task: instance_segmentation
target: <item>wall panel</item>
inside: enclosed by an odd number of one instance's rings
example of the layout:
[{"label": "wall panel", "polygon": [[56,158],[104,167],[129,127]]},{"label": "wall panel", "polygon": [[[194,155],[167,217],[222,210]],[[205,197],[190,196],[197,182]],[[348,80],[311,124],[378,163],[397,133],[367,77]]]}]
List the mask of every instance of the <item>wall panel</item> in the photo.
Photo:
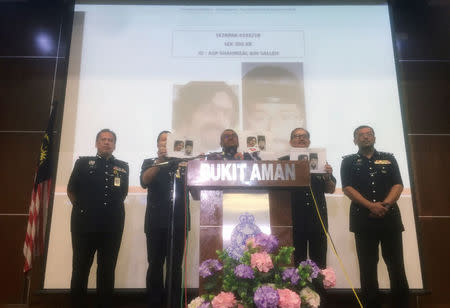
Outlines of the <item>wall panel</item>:
[{"label": "wall panel", "polygon": [[26,228],[26,222],[28,217],[24,215],[8,216],[0,215],[0,242],[2,246],[2,251],[0,254],[0,303],[20,303],[22,294],[24,278],[23,272],[24,258],[22,252]]},{"label": "wall panel", "polygon": [[450,52],[450,41],[448,37],[450,26],[450,9],[448,1],[444,0],[393,0],[389,1],[393,6],[395,28],[397,35],[397,39],[396,43],[399,54],[399,58],[405,60],[429,60],[433,61],[438,59],[443,60],[448,59]]},{"label": "wall panel", "polygon": [[0,36],[2,44],[0,46],[0,56],[31,57],[52,57],[56,56],[59,33],[59,27],[61,16],[58,12],[57,5],[47,6],[30,5],[17,3],[18,4],[2,4],[2,8],[0,11]]},{"label": "wall panel", "polygon": [[412,167],[414,171],[414,179],[416,190],[416,199],[420,216],[450,216],[450,194],[448,176],[450,169],[449,159],[450,155],[450,135],[413,135],[409,137],[411,148]]},{"label": "wall panel", "polygon": [[0,213],[17,214],[28,214],[28,210],[37,162],[39,155],[40,143],[44,133],[0,133],[0,143],[3,149],[0,153],[0,161],[9,162],[1,167],[3,176],[0,177],[0,186],[4,192],[0,206]]},{"label": "wall panel", "polygon": [[52,91],[55,66],[55,59],[26,58],[0,58],[0,89],[2,105],[2,111],[0,114],[0,130],[8,130],[21,131],[28,130],[37,131],[45,129],[46,124],[49,114]]},{"label": "wall panel", "polygon": [[450,294],[448,291],[448,283],[446,282],[445,273],[450,273],[450,263],[448,262],[450,254],[450,248],[448,244],[448,240],[450,237],[450,226],[448,218],[435,218],[421,218],[420,222],[422,233],[422,238],[423,248],[422,246],[424,270],[427,275],[428,287],[432,293],[419,298],[420,307],[447,307],[450,303]]},{"label": "wall panel", "polygon": [[405,80],[401,84],[401,89],[403,94],[403,99],[405,106],[406,116],[409,128],[408,133],[415,134],[450,134],[450,123],[449,119],[450,111],[450,61],[446,62],[401,62],[400,67],[402,76]]}]

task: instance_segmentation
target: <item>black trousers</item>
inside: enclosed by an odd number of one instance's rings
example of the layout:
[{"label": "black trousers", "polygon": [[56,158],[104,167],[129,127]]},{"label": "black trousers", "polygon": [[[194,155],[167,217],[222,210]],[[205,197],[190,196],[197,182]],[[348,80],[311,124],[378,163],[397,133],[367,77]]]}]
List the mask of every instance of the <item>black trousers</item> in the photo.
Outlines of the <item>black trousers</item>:
[{"label": "black trousers", "polygon": [[379,252],[378,248],[381,243],[382,255],[387,267],[390,281],[393,303],[393,307],[409,307],[409,288],[404,267],[403,253],[402,232],[396,232],[368,233],[355,233],[356,248],[359,262],[361,289],[363,300],[363,304],[365,308],[377,308],[381,307],[378,282],[377,270],[377,266],[379,258]]},{"label": "black trousers", "polygon": [[327,241],[326,235],[322,232],[298,232],[294,225],[293,234],[293,243],[295,248],[294,255],[294,260],[296,267],[302,261],[306,260],[308,256],[308,250],[309,252],[309,258],[316,263],[318,267],[322,269],[326,267]]},{"label": "black trousers", "polygon": [[[148,295],[148,307],[155,308],[162,307],[167,299],[167,290],[163,278],[163,269],[164,261],[168,258],[169,254],[168,249],[170,241],[167,228],[155,228],[146,234],[147,238],[147,245],[148,267],[146,279],[146,284]],[[181,300],[182,266],[185,240],[184,237],[184,229],[177,227],[174,231],[173,241],[173,266],[172,273],[168,272],[167,263],[166,266],[166,283],[168,275],[172,275],[172,307],[183,307],[184,305],[180,305]]]},{"label": "black trousers", "polygon": [[72,306],[75,308],[84,308],[88,306],[86,301],[88,278],[94,255],[97,251],[97,272],[96,279],[98,307],[112,307],[112,296],[114,288],[115,274],[115,269],[122,236],[122,231],[118,232],[92,233],[72,233],[72,242],[73,254],[72,271],[71,288]]}]

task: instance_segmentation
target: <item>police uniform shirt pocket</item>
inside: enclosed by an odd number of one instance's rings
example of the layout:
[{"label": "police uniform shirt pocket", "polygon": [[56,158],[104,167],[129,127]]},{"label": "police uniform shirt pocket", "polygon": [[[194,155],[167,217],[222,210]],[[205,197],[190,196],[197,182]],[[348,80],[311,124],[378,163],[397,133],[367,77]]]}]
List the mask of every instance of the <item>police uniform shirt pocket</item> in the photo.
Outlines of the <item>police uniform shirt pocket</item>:
[{"label": "police uniform shirt pocket", "polygon": [[375,164],[377,172],[379,176],[389,176],[392,172],[392,165],[390,164]]}]

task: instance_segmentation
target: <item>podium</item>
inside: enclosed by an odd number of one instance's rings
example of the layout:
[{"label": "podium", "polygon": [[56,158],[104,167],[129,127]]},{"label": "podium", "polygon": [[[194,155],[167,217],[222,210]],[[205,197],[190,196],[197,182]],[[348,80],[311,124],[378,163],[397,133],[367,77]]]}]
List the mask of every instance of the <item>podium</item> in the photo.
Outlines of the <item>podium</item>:
[{"label": "podium", "polygon": [[[229,240],[230,233],[234,232],[232,224],[238,224],[237,218],[239,214],[234,212],[247,213],[250,208],[256,211],[251,217],[267,217],[267,226],[272,234],[278,237],[281,246],[292,245],[291,190],[303,186],[309,186],[310,182],[309,165],[307,161],[202,161],[197,160],[188,162],[187,175],[187,185],[195,199],[200,199],[201,203],[200,214],[200,246],[199,264],[207,259],[213,259],[217,258],[216,251],[224,248],[223,243]],[[224,205],[227,194],[236,194],[237,199],[241,196],[266,194],[262,201],[263,206],[256,206],[242,202],[232,206],[228,210]],[[261,208],[265,211],[268,213],[261,213]],[[262,222],[255,221],[256,226]]]}]

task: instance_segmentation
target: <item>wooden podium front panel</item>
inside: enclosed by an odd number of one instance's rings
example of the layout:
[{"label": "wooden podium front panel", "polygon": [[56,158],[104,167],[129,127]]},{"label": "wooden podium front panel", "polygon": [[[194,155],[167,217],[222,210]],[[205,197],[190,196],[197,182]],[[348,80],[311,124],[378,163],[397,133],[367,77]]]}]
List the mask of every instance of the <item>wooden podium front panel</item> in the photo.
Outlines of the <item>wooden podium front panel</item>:
[{"label": "wooden podium front panel", "polygon": [[[200,215],[200,247],[199,264],[205,260],[217,258],[216,250],[223,250],[223,200],[223,191],[247,193],[251,191],[267,192],[269,201],[268,215],[270,220],[270,232],[278,238],[281,246],[292,246],[291,190],[303,186],[308,186],[310,181],[309,166],[307,162],[299,161],[189,161],[188,166],[187,182],[191,190],[200,191],[201,208]],[[199,285],[202,291],[202,278]],[[241,212],[246,212],[244,205]]]},{"label": "wooden podium front panel", "polygon": [[292,246],[293,244],[292,236],[293,232],[292,225],[291,198],[291,191],[283,190],[273,190],[269,192],[270,215],[271,233],[279,239],[280,246]]},{"label": "wooden podium front panel", "polygon": [[[200,220],[200,263],[207,259],[213,259],[217,257],[216,250],[223,250],[223,230],[222,226],[223,222],[223,191],[209,190],[202,190],[200,196],[201,203]],[[284,190],[273,190],[269,192],[269,209],[271,233],[279,239],[281,246],[292,246],[292,226],[291,203],[291,192]],[[246,190],[242,190],[244,193]]]},{"label": "wooden podium front panel", "polygon": [[207,190],[203,190],[200,194],[201,205],[200,216],[200,263],[207,259],[217,259],[216,250],[220,250],[223,248],[222,239],[223,203],[223,191]]},{"label": "wooden podium front panel", "polygon": [[223,190],[202,190],[200,194],[201,205],[200,218],[200,225],[209,226],[222,226],[223,216],[222,208],[223,202]]}]

